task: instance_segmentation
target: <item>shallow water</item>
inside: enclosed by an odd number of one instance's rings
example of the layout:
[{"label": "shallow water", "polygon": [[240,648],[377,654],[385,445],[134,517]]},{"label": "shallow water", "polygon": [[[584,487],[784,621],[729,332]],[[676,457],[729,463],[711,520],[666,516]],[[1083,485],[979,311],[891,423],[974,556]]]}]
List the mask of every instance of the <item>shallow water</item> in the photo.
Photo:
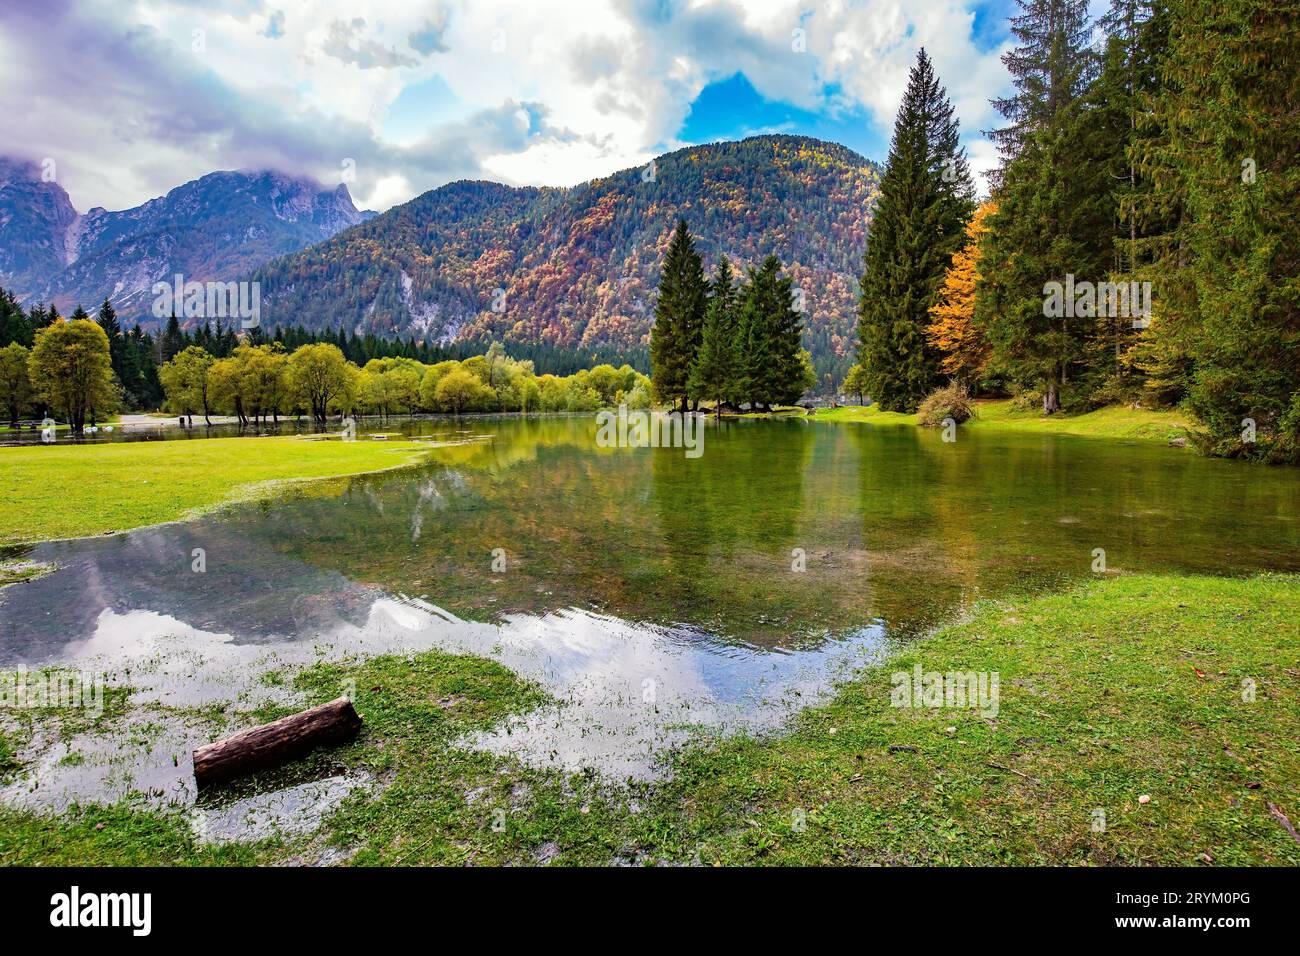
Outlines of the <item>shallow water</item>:
[{"label": "shallow water", "polygon": [[[643,779],[663,771],[663,753],[697,731],[768,730],[822,696],[847,669],[880,659],[889,645],[958,615],[975,599],[1056,587],[1090,576],[1100,548],[1108,570],[1245,573],[1266,569],[1300,570],[1300,484],[1295,471],[1207,460],[1156,445],[974,431],[945,444],[937,431],[788,421],[709,423],[699,459],[673,449],[599,449],[592,418],[413,423],[412,431],[488,438],[438,449],[424,466],[310,488],[282,500],[236,507],[204,520],[22,550],[60,569],[46,578],[0,591],[0,668],[64,663],[132,687],[134,701],[188,708],[233,701],[242,707],[295,698],[266,675],[331,657],[436,648],[489,656],[546,686],[559,702],[466,743],[516,755],[529,763]],[[0,793],[9,802],[54,806],[141,790],[159,802],[193,802],[189,749],[207,739],[202,723],[173,720],[160,733],[71,742],[82,756],[71,764],[48,741],[34,772]],[[279,795],[286,821],[302,815],[302,804],[340,797],[337,781]],[[224,810],[263,829],[275,811],[259,805]],[[206,570],[194,571],[195,549],[202,549]]]}]

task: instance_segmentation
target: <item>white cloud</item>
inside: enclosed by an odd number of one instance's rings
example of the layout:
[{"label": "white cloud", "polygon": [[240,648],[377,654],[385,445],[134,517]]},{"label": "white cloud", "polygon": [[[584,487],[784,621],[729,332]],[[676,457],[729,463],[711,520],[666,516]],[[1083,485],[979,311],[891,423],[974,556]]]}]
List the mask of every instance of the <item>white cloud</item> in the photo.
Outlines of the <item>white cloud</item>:
[{"label": "white cloud", "polygon": [[[816,112],[853,104],[866,110],[886,137],[918,46],[926,45],[954,100],[977,171],[992,157],[977,141],[979,130],[995,123],[987,101],[1007,84],[997,51],[980,52],[971,40],[972,6],[962,0],[830,0],[813,8],[788,0],[691,0],[535,0],[527,5],[495,0],[451,0],[429,4],[358,0],[78,0],[8,0],[0,18],[0,134],[6,150],[28,156],[56,156],[77,207],[133,205],[216,168],[280,168],[334,182],[345,157],[357,160],[357,179],[349,184],[359,204],[380,209],[456,177],[481,176],[523,183],[565,185],[642,163],[675,142],[693,100],[708,83],[743,71],[761,95]],[[427,128],[394,142],[382,132],[390,109],[403,90],[437,76],[455,98],[458,119],[430,117]],[[804,30],[805,53],[791,48],[794,29]]]}]

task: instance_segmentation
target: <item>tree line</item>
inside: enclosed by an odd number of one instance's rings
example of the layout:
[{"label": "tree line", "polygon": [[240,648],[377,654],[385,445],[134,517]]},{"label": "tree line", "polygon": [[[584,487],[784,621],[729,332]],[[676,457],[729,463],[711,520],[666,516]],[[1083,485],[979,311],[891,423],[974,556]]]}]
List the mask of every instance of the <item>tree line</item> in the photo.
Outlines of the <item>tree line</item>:
[{"label": "tree line", "polygon": [[321,423],[330,415],[369,414],[385,416],[425,411],[453,413],[474,412],[589,411],[619,403],[641,408],[650,405],[650,380],[630,366],[598,365],[566,377],[535,373],[532,361],[511,358],[500,343],[493,343],[484,354],[460,360],[448,359],[427,365],[407,356],[375,358],[358,367],[332,342],[303,344],[290,353],[279,341],[256,344],[244,340],[227,357],[217,358],[198,345],[189,345],[160,369],[168,409],[191,420],[196,415],[228,414],[237,417],[241,425],[278,421],[281,415],[308,414]]},{"label": "tree line", "polygon": [[721,254],[712,280],[706,280],[701,256],[697,253],[685,219],[680,220],[671,238],[662,267],[650,344],[650,357],[655,396],[659,402],[684,412],[712,400],[719,415],[724,405],[748,405],[751,409],[765,411],[774,405],[794,403],[817,382],[809,352],[801,346],[803,327],[797,296],[776,255],[769,255],[737,285],[729,259]]},{"label": "tree line", "polygon": [[[459,342],[446,345],[333,331],[313,334],[297,326],[276,327],[269,335],[259,328],[239,330],[222,322],[204,322],[187,331],[173,315],[155,337],[138,325],[123,331],[111,302],[105,301],[93,319],[79,306],[66,321],[53,304],[24,310],[12,293],[0,289],[0,408],[14,427],[26,416],[56,415],[79,430],[120,410],[169,408],[190,415],[203,412],[235,415],[246,422],[293,411],[287,361],[306,346],[329,345],[355,370],[339,395],[352,397],[348,410],[386,414],[399,410],[586,410],[610,403],[618,391],[634,403],[649,395],[648,379],[625,361],[619,368],[597,359],[599,352],[513,345],[514,358],[506,360],[499,344]],[[473,375],[490,358],[491,368],[490,395],[458,377],[451,381],[462,388],[457,398],[439,402],[431,384],[427,394],[419,393],[428,369],[438,367],[442,373],[462,366]],[[209,371],[214,368],[213,391],[207,401]],[[413,400],[409,379],[418,376]],[[552,371],[535,373],[539,362]],[[338,404],[332,393],[326,406]]]},{"label": "tree line", "polygon": [[1293,107],[1300,98],[1300,39],[1293,0],[1113,0],[1104,16],[1093,21],[1086,0],[1021,0],[1010,29],[1018,45],[1003,56],[1015,89],[994,103],[1008,125],[989,133],[1001,155],[988,200],[977,206],[949,102],[924,51],[920,52],[899,111],[865,256],[858,326],[860,352],[844,386],[891,410],[910,411],[945,380],[970,390],[1008,394],[1048,415],[1120,403],[1183,408],[1200,424],[1195,437],[1211,453],[1291,461],[1300,460],[1300,117]]}]

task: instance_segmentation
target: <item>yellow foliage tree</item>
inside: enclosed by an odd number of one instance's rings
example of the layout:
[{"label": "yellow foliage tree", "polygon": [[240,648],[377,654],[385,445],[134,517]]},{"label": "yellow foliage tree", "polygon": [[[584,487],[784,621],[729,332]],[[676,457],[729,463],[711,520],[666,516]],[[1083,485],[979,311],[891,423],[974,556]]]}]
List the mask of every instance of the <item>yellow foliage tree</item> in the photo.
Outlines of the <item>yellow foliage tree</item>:
[{"label": "yellow foliage tree", "polygon": [[989,347],[981,331],[973,322],[976,286],[980,278],[978,270],[979,244],[987,231],[986,220],[995,210],[994,203],[986,202],[978,208],[967,227],[968,243],[955,254],[947,271],[937,300],[930,310],[932,322],[927,328],[927,336],[932,346],[942,354],[941,371],[969,387],[977,383],[988,362]]}]

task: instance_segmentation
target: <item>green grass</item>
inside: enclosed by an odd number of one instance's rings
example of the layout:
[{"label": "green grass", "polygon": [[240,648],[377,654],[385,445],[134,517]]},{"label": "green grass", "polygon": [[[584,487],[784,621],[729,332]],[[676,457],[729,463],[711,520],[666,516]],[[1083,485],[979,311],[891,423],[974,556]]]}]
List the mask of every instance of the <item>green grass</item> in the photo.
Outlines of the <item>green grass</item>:
[{"label": "green grass", "polygon": [[8,775],[20,768],[16,755],[17,748],[4,733],[0,731],[0,781],[5,780]]},{"label": "green grass", "polygon": [[814,416],[816,420],[839,422],[864,422],[874,424],[901,425],[917,425],[917,418],[915,414],[882,411],[875,405],[869,406],[842,406],[835,408],[818,408]]},{"label": "green grass", "polygon": [[53,866],[110,866],[251,865],[259,861],[259,847],[239,844],[207,845],[197,842],[184,817],[177,813],[153,813],[122,805],[110,807],[76,807],[56,817],[0,808],[0,865]]},{"label": "green grass", "polygon": [[1060,413],[1046,417],[1037,411],[1016,409],[1010,400],[977,400],[977,417],[971,426],[981,428],[1005,428],[1023,431],[1066,434],[1093,437],[1167,442],[1171,439],[1186,436],[1186,430],[1192,427],[1192,421],[1179,412],[1142,409],[1113,405],[1082,414]]},{"label": "green grass", "polygon": [[[63,819],[0,811],[0,862],[190,863],[312,861],[330,845],[347,850],[354,864],[607,864],[611,862],[733,864],[1025,864],[1300,865],[1300,848],[1268,806],[1300,823],[1296,783],[1300,778],[1300,578],[1273,574],[1250,579],[1112,575],[1060,594],[979,604],[969,619],[941,630],[843,685],[829,705],[804,710],[782,734],[703,741],[677,754],[671,780],[623,789],[593,779],[525,769],[509,759],[460,748],[461,736],[541,704],[544,694],[491,661],[436,652],[309,668],[294,679],[313,702],[330,699],[351,679],[366,724],[357,743],[309,758],[298,773],[341,764],[383,782],[376,792],[350,796],[317,836],[214,851],[194,844],[172,816],[113,810],[78,811]],[[1001,693],[995,718],[964,709],[914,710],[890,706],[891,674],[920,664],[924,670],[997,672]],[[1242,698],[1245,680],[1254,681],[1255,700]],[[274,776],[247,784],[273,787]]]},{"label": "green grass", "polygon": [[[961,427],[983,430],[1010,430],[1033,433],[1074,435],[1086,437],[1167,442],[1175,438],[1185,437],[1193,422],[1179,412],[1132,408],[1125,406],[1108,406],[1091,412],[1078,414],[1060,413],[1045,417],[1037,411],[1016,409],[1012,400],[977,400],[977,416]],[[824,421],[917,426],[917,415],[882,411],[873,406],[849,406],[816,410],[815,420]]]},{"label": "green grass", "polygon": [[6,448],[0,449],[0,544],[94,535],[185,518],[231,501],[273,493],[289,482],[354,475],[418,462],[429,446],[416,442],[316,441],[290,437],[206,439]]},{"label": "green grass", "polygon": [[[1201,577],[1131,576],[1105,580],[1058,595],[981,606],[970,620],[945,629],[843,688],[831,706],[805,711],[792,734],[776,740],[733,740],[686,756],[654,816],[678,846],[699,844],[703,860],[727,863],[1090,864],[1300,864],[1300,848],[1268,810],[1271,801],[1294,822],[1299,818],[1300,740],[1295,733],[1300,712],[1300,579],[1284,575],[1242,580]],[[926,670],[999,672],[1002,699],[996,720],[961,710],[910,710],[890,706],[891,674],[918,663]],[[1243,701],[1242,681],[1250,678],[1257,688],[1254,703]],[[1094,810],[1105,811],[1106,831],[1093,833]],[[806,831],[794,832],[798,811],[805,813]]]}]

